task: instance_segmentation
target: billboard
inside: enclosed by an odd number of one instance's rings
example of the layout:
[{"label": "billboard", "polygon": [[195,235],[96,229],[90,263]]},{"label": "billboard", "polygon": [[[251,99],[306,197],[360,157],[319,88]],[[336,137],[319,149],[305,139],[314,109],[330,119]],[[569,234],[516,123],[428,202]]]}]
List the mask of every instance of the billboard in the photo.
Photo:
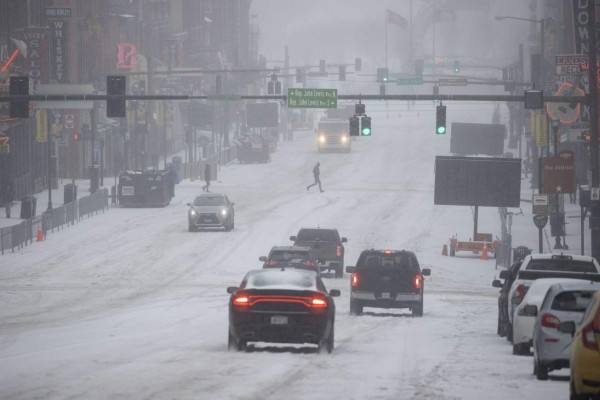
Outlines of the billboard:
[{"label": "billboard", "polygon": [[278,103],[272,102],[265,103],[249,103],[246,107],[247,128],[262,127],[279,127],[279,119],[278,115],[279,107]]},{"label": "billboard", "polygon": [[505,125],[499,124],[485,124],[471,123],[453,122],[451,125],[451,137],[450,152],[456,154],[461,154],[468,155],[472,154],[481,155],[502,155],[504,152],[504,142],[506,131]]},{"label": "billboard", "polygon": [[521,170],[521,159],[511,158],[460,157],[444,156],[437,156],[435,164],[435,181],[434,204],[441,205],[481,206],[498,207],[520,207]]}]

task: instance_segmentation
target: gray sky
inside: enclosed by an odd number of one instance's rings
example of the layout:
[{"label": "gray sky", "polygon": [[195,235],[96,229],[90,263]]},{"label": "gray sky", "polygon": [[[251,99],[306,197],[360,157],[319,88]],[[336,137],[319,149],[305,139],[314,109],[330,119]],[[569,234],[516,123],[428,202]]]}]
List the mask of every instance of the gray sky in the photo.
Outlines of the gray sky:
[{"label": "gray sky", "polygon": [[[386,7],[410,20],[410,0],[253,0],[251,13],[258,15],[257,20],[260,26],[260,53],[266,55],[268,60],[283,60],[285,44],[289,46],[292,65],[316,64],[319,59],[326,59],[328,63],[352,63],[355,57],[362,57],[364,69],[374,69],[385,64],[385,30],[384,17]],[[436,23],[436,55],[461,58],[502,59],[515,60],[518,54],[518,43],[524,43],[527,49],[530,25],[522,21],[494,21],[494,15],[505,15],[530,18],[526,0],[489,1],[490,10],[457,10],[455,21]],[[402,62],[408,58],[410,29],[388,23],[388,64],[394,70],[401,68]],[[422,47],[414,50],[418,54],[432,54],[433,31],[429,28],[424,34]],[[420,9],[433,0],[412,0],[415,25],[414,32],[418,30],[417,20]],[[440,5],[451,1],[437,0]]]}]

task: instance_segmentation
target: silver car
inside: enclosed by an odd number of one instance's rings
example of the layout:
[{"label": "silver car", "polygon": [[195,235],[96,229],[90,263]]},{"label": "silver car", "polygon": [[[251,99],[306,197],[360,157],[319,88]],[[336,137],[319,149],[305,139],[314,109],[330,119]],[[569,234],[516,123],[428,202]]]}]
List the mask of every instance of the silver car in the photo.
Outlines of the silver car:
[{"label": "silver car", "polygon": [[186,203],[190,208],[188,212],[188,229],[190,232],[205,228],[222,228],[226,231],[234,230],[234,203],[230,201],[226,195],[213,193],[205,193],[197,196],[193,203]]},{"label": "silver car", "polygon": [[539,380],[547,380],[549,371],[569,367],[570,349],[572,338],[570,334],[560,332],[556,329],[561,322],[572,321],[579,324],[584,313],[593,296],[594,292],[600,290],[600,283],[581,280],[579,283],[574,281],[552,284],[548,290],[542,304],[538,311],[536,306],[529,306],[529,313],[536,316],[536,320],[533,333],[534,373]]}]

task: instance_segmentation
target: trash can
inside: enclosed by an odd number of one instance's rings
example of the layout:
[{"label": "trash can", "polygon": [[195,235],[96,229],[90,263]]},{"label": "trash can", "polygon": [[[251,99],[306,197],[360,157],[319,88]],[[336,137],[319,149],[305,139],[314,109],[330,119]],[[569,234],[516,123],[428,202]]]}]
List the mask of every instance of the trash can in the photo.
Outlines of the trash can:
[{"label": "trash can", "polygon": [[77,185],[71,183],[69,184],[65,184],[64,187],[64,204],[67,204],[77,200]]},{"label": "trash can", "polygon": [[513,249],[513,262],[523,260],[527,255],[531,254],[532,250],[525,246],[519,246]]},{"label": "trash can", "polygon": [[33,196],[29,195],[30,196],[23,196],[21,199],[21,204],[20,219],[27,219],[31,218],[36,215],[36,203],[37,199]]}]

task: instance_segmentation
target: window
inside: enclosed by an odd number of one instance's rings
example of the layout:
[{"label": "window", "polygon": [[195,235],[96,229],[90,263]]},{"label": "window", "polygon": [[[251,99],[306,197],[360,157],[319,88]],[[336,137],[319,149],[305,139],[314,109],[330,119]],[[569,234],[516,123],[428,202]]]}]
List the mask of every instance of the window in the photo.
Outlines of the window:
[{"label": "window", "polygon": [[568,260],[550,259],[539,259],[537,260],[531,260],[527,265],[526,270],[553,271],[583,272],[593,273],[597,272],[596,268],[593,262],[589,261]]},{"label": "window", "polygon": [[316,273],[300,270],[286,270],[284,274],[278,270],[264,269],[259,272],[252,273],[248,276],[246,288],[251,289],[257,289],[271,287],[291,287],[301,289],[310,289],[316,287]]},{"label": "window", "polygon": [[194,202],[194,206],[222,206],[226,205],[226,201],[224,197],[222,196],[200,196],[196,198]]},{"label": "window", "polygon": [[377,268],[392,269],[402,271],[419,272],[419,267],[415,257],[409,254],[393,254],[389,255],[375,254],[362,255],[357,264],[360,266],[370,268]]},{"label": "window", "polygon": [[555,296],[551,305],[551,309],[559,311],[565,311],[584,312],[588,306],[592,299],[594,291],[564,291]]},{"label": "window", "polygon": [[292,251],[276,251],[271,254],[270,259],[276,261],[286,261],[295,260],[306,261],[310,259],[308,252]]},{"label": "window", "polygon": [[303,229],[298,233],[297,240],[300,241],[324,241],[339,242],[340,240],[338,233],[334,230],[318,229]]}]

